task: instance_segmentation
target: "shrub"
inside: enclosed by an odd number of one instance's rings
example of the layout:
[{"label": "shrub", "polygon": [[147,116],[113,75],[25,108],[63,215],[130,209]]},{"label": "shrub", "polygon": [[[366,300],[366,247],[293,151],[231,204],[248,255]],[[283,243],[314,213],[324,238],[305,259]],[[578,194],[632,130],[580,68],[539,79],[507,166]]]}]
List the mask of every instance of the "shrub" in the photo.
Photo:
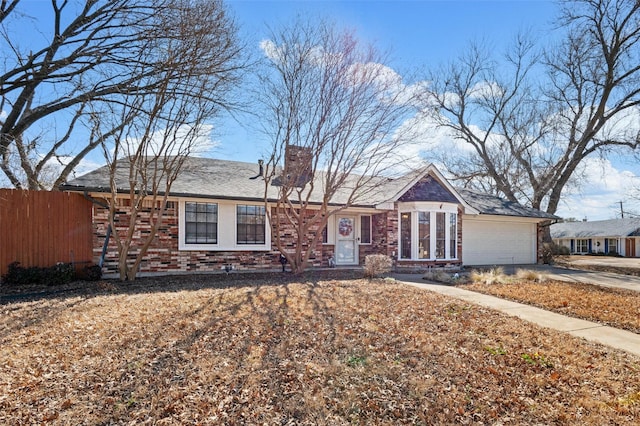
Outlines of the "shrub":
[{"label": "shrub", "polygon": [[102,275],[102,269],[99,265],[91,264],[93,265],[89,265],[84,268],[83,278],[89,281],[97,281],[101,279]]},{"label": "shrub", "polygon": [[50,267],[24,267],[20,266],[20,262],[14,262],[9,265],[7,274],[2,277],[3,283],[11,285],[42,284],[53,286],[65,284],[70,282],[74,279],[75,273],[73,265],[69,263],[59,263]]},{"label": "shrub", "polygon": [[516,272],[516,277],[520,280],[539,282],[544,282],[548,279],[545,275],[533,270],[518,269]]},{"label": "shrub", "polygon": [[364,271],[365,277],[370,278],[378,277],[391,271],[393,264],[392,258],[386,255],[378,254],[371,255],[367,255],[365,258]]},{"label": "shrub", "polygon": [[487,271],[483,271],[473,270],[470,275],[471,282],[486,284],[498,284],[507,282],[507,277],[504,273],[504,269],[500,267],[496,267],[491,269]]}]

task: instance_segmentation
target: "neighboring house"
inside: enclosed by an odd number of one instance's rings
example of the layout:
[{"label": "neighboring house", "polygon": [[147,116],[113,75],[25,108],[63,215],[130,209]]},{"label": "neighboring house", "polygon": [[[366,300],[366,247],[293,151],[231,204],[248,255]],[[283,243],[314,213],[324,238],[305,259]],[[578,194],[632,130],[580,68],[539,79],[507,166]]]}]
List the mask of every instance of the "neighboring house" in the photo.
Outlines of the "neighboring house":
[{"label": "neighboring house", "polygon": [[[376,181],[375,189],[365,199],[333,216],[323,232],[323,238],[311,255],[310,267],[327,267],[331,257],[337,265],[363,265],[365,255],[379,253],[392,256],[398,268],[458,267],[465,265],[534,264],[541,259],[542,230],[555,216],[481,193],[453,187],[433,165],[396,179],[382,178]],[[267,222],[264,204],[265,181],[258,176],[258,166],[254,164],[203,158],[189,158],[172,188],[163,225],[141,266],[140,272],[214,271],[226,264],[233,264],[236,269],[273,269],[279,267],[279,255],[271,239],[272,228]],[[109,172],[105,166],[67,183],[62,189],[83,192],[97,200],[109,192]],[[94,254],[98,260],[108,228],[108,210],[95,203],[93,212],[94,230]],[[115,272],[117,267],[116,245],[110,242],[104,265],[107,273]],[[124,167],[123,174],[117,178],[123,192],[127,190]],[[346,194],[337,194],[332,201],[333,206],[340,206]],[[118,210],[125,213],[127,201],[124,194]],[[277,190],[269,187],[269,198],[274,200]]]},{"label": "neighboring house", "polygon": [[568,248],[571,254],[616,254],[627,257],[637,257],[640,253],[640,218],[622,218],[609,220],[595,221],[569,222],[557,223],[551,226],[551,237],[555,243]]}]

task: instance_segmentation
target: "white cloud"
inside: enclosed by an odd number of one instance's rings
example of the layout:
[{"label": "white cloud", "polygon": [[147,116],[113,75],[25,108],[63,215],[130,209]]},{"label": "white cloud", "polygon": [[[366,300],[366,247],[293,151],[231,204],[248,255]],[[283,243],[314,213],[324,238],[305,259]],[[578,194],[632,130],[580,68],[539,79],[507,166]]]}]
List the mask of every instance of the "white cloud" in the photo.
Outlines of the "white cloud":
[{"label": "white cloud", "polygon": [[597,158],[588,158],[583,163],[581,172],[585,179],[581,182],[578,189],[564,194],[556,215],[563,217],[573,217],[578,219],[601,220],[620,217],[620,201],[623,201],[623,209],[628,212],[640,213],[640,203],[635,194],[640,183],[634,172],[617,167],[609,160]]},{"label": "white cloud", "polygon": [[504,91],[497,83],[484,81],[475,84],[470,90],[469,94],[471,99],[478,98],[486,97],[491,98],[496,98],[502,96]]},{"label": "white cloud", "polygon": [[264,39],[259,44],[260,49],[264,52],[265,56],[273,61],[281,61],[283,57],[283,53],[282,48],[279,47],[271,40]]},{"label": "white cloud", "polygon": [[[169,134],[167,129],[157,131],[145,142],[147,145],[146,149],[147,155],[184,155],[188,151],[188,155],[196,157],[205,155],[211,152],[220,143],[213,140],[211,134],[213,130],[213,126],[209,124],[204,124],[196,128],[190,125],[185,124]],[[124,157],[131,155],[137,150],[141,142],[141,138],[130,138],[125,141],[125,145],[119,154]],[[114,152],[112,148],[111,155]]]}]

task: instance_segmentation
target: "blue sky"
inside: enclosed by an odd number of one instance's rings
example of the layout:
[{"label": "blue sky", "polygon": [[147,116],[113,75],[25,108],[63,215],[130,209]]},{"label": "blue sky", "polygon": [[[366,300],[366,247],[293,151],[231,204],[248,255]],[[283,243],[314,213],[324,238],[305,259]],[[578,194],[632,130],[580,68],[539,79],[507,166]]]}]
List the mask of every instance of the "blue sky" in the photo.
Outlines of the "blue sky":
[{"label": "blue sky", "polygon": [[[473,40],[481,40],[499,51],[520,31],[526,31],[541,39],[549,34],[558,9],[556,2],[544,0],[454,0],[372,1],[368,0],[350,1],[281,1],[227,0],[227,4],[241,30],[241,38],[256,56],[260,54],[258,43],[268,36],[268,26],[277,27],[281,24],[291,22],[297,14],[326,17],[342,27],[353,29],[362,40],[374,43],[381,49],[389,52],[390,62],[386,64],[403,76],[452,60]],[[593,220],[613,218],[620,211],[619,201],[623,201],[626,209],[640,212],[629,191],[628,185],[640,171],[634,162],[617,159],[611,162],[592,161],[588,167],[588,178],[579,194],[565,198],[557,214],[566,217],[586,218]],[[217,123],[214,138],[218,145],[210,155],[220,158],[252,162],[263,156],[269,146],[260,133],[248,127],[241,126],[228,119],[222,119]],[[30,15],[37,16],[43,7],[50,8],[50,2],[43,0],[28,0],[25,5]],[[97,151],[87,159],[86,166],[92,168],[104,162]],[[247,123],[256,119],[244,117]]]},{"label": "blue sky", "polygon": [[[382,50],[389,53],[390,63],[386,63],[402,76],[406,72],[415,72],[451,60],[473,40],[482,40],[499,49],[509,42],[518,31],[545,31],[554,17],[557,9],[555,2],[543,0],[474,0],[456,1],[452,0],[374,1],[369,0],[347,1],[305,1],[229,0],[227,4],[234,15],[240,28],[243,40],[258,53],[258,43],[268,36],[268,28],[288,23],[299,14],[326,17],[344,28],[353,29],[362,40],[373,43]],[[261,142],[259,133],[225,122],[219,129],[219,145],[216,154],[219,158],[254,161],[260,150],[266,148]]]},{"label": "blue sky", "polygon": [[[542,38],[550,34],[558,9],[557,2],[544,0],[478,0],[350,1],[266,1],[232,0],[227,3],[235,16],[246,41],[257,50],[257,43],[267,35],[267,25],[276,26],[289,21],[298,14],[327,17],[341,26],[354,29],[360,38],[376,44],[379,48],[389,51],[391,61],[389,65],[402,75],[404,71],[436,66],[453,59],[473,40],[481,40],[499,51],[521,30]],[[629,185],[640,172],[634,162],[618,158],[610,162],[594,160],[588,165],[587,179],[578,193],[565,198],[558,211],[559,216],[593,220],[610,219],[620,215],[619,201],[623,201],[625,210],[640,212],[640,207],[630,194]],[[220,129],[218,148],[214,155],[222,158],[256,162],[266,146],[258,133],[228,123]]]}]

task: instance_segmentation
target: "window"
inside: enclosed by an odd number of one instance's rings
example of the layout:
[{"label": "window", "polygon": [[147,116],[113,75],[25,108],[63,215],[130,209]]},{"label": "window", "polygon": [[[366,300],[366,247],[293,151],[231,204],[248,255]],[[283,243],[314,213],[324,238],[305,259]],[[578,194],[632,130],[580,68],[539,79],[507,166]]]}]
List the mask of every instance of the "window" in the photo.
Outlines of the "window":
[{"label": "window", "polygon": [[613,254],[614,254],[618,253],[617,244],[617,239],[613,238],[614,239],[608,239],[608,253]]},{"label": "window", "polygon": [[371,215],[361,215],[360,218],[360,244],[371,244],[371,237],[372,233],[371,228]]},{"label": "window", "polygon": [[436,259],[444,259],[445,257],[446,238],[445,217],[445,213],[441,212],[437,212],[436,215]]},{"label": "window", "polygon": [[449,258],[457,258],[457,214],[451,213],[449,216],[449,245],[450,243],[449,252]]},{"label": "window", "polygon": [[322,243],[324,244],[328,244],[328,226],[325,226],[322,230]]},{"label": "window", "polygon": [[580,239],[576,240],[576,253],[588,253],[588,240],[586,239]]},{"label": "window", "polygon": [[423,259],[430,259],[430,212],[418,212],[418,231],[419,247],[418,258]]},{"label": "window", "polygon": [[411,243],[412,239],[411,224],[411,213],[402,213],[400,218],[401,238],[401,259],[411,259],[412,257]]},{"label": "window", "polygon": [[218,240],[218,205],[214,203],[205,203],[187,202],[185,205],[185,244],[217,244]]},{"label": "window", "polygon": [[245,205],[237,205],[237,244],[265,244],[265,229],[266,217],[264,206]]},{"label": "window", "polygon": [[459,254],[457,250],[458,226],[457,205],[452,203],[413,202],[399,204],[400,213],[399,222],[399,260],[434,260],[457,259]]}]

